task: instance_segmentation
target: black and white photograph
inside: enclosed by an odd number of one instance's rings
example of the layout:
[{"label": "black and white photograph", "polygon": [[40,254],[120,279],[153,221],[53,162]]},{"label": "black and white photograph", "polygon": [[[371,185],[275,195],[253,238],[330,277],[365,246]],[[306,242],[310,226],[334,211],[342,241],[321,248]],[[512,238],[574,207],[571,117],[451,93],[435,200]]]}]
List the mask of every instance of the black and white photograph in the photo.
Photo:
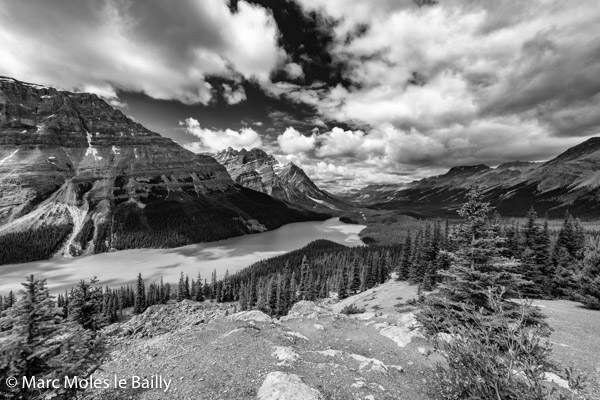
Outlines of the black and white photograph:
[{"label": "black and white photograph", "polygon": [[600,4],[593,0],[0,0],[0,400],[600,400]]}]

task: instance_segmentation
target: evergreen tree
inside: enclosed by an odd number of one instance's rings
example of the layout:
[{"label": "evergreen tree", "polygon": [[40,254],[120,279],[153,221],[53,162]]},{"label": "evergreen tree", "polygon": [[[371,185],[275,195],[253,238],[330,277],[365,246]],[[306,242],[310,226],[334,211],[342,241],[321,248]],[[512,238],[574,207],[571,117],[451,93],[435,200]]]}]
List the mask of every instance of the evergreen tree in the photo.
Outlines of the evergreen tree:
[{"label": "evergreen tree", "polygon": [[218,293],[217,286],[217,277],[216,270],[217,269],[213,270],[211,277],[211,290],[210,299],[213,300],[217,300]]},{"label": "evergreen tree", "polygon": [[145,288],[141,273],[139,273],[138,276],[134,300],[133,311],[134,314],[140,314],[144,312],[147,307],[146,304],[145,292]]},{"label": "evergreen tree", "polygon": [[[489,299],[489,288],[495,288],[496,292],[502,292],[502,300],[507,303],[503,305],[507,311],[518,309],[515,304],[506,299],[519,297],[519,291],[527,282],[519,275],[513,272],[519,264],[516,260],[508,259],[501,255],[505,239],[499,236],[498,221],[490,221],[488,216],[493,209],[488,203],[482,201],[482,193],[479,187],[475,186],[468,192],[468,200],[459,211],[459,215],[463,218],[464,222],[459,225],[454,238],[457,250],[452,254],[452,264],[448,270],[439,272],[445,278],[440,286],[439,296],[432,298],[438,307],[444,302],[457,309],[467,302],[483,312],[491,310]],[[536,320],[538,316],[532,309],[532,319]]]},{"label": "evergreen tree", "polygon": [[577,300],[581,301],[584,305],[586,307],[591,309],[600,310],[600,250],[598,243],[594,243],[586,253],[584,260],[584,266],[580,273],[577,276],[577,281],[578,287]]},{"label": "evergreen tree", "polygon": [[338,282],[337,290],[338,292],[338,297],[339,299],[343,299],[348,297],[348,275],[347,268],[345,265],[342,269]]},{"label": "evergreen tree", "polygon": [[[101,363],[105,352],[102,338],[95,333],[84,329],[76,323],[61,323],[60,311],[56,308],[43,279],[37,279],[31,274],[23,285],[19,299],[0,321],[0,372],[4,377],[13,376],[20,380],[24,378],[49,379],[57,379],[62,382],[65,376],[77,375],[84,379],[96,370]],[[30,389],[20,383],[13,389],[0,385],[0,396],[4,399],[37,399],[67,395],[67,390],[61,385],[57,388],[50,388],[41,393],[36,389]]]},{"label": "evergreen tree", "polygon": [[278,281],[279,283],[278,277],[274,275],[270,280],[270,286],[268,296],[268,303],[271,317],[277,315],[278,293]]},{"label": "evergreen tree", "polygon": [[68,319],[78,323],[85,329],[96,331],[102,328],[107,322],[102,311],[103,304],[104,300],[101,287],[95,286],[97,280],[95,276],[89,283],[82,279],[76,288],[71,292],[68,307]]},{"label": "evergreen tree", "polygon": [[204,301],[203,290],[202,279],[199,271],[196,283],[196,289],[194,295],[194,300],[199,302]]},{"label": "evergreen tree", "polygon": [[300,293],[299,295],[301,299],[306,300],[307,298],[307,287],[309,284],[309,262],[305,254],[302,259],[300,270],[301,271],[300,280],[299,284],[298,289]]},{"label": "evergreen tree", "polygon": [[360,277],[361,269],[359,265],[359,262],[358,257],[355,257],[353,264],[352,271],[352,279],[350,283],[349,291],[354,294],[359,292],[361,285],[361,281]]},{"label": "evergreen tree", "polygon": [[405,240],[402,252],[401,262],[400,263],[398,273],[398,280],[407,280],[409,276],[411,255],[412,253],[412,243],[411,234],[408,230]]}]

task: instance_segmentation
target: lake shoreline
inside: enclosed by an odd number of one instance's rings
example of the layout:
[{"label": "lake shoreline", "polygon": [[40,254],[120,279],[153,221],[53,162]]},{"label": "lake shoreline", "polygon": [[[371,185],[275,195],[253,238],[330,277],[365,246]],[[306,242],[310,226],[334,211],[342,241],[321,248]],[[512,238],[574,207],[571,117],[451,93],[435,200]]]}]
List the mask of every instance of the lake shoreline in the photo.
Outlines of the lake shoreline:
[{"label": "lake shoreline", "polygon": [[364,244],[357,234],[366,226],[345,224],[336,217],[323,221],[296,222],[284,225],[274,230],[246,235],[219,241],[198,243],[175,248],[155,249],[134,249],[115,251],[66,259],[56,259],[17,264],[0,265],[0,294],[6,295],[10,290],[18,291],[26,276],[32,273],[47,279],[49,287],[53,293],[58,293],[70,288],[81,279],[90,279],[96,276],[99,280],[99,284],[114,287],[133,283],[140,272],[147,283],[158,282],[162,276],[164,281],[172,284],[178,282],[181,271],[195,280],[199,272],[203,279],[210,279],[212,271],[216,269],[218,278],[222,277],[226,270],[234,273],[262,259],[273,257],[291,251],[299,249],[318,239],[327,239],[349,246],[359,246]]}]

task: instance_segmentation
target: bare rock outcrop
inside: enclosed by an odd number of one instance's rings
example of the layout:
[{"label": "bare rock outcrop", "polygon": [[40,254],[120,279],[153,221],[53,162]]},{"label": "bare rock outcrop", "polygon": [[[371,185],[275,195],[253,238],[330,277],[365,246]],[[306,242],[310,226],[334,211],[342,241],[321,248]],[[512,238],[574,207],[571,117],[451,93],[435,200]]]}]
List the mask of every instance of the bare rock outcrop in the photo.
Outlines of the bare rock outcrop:
[{"label": "bare rock outcrop", "polygon": [[269,372],[258,392],[257,399],[260,400],[325,400],[320,392],[306,385],[298,375],[281,372]]},{"label": "bare rock outcrop", "polygon": [[299,318],[308,318],[315,319],[321,316],[333,315],[334,314],[330,309],[318,306],[315,302],[303,300],[298,302],[294,304],[290,310],[287,315],[281,318],[282,321]]}]

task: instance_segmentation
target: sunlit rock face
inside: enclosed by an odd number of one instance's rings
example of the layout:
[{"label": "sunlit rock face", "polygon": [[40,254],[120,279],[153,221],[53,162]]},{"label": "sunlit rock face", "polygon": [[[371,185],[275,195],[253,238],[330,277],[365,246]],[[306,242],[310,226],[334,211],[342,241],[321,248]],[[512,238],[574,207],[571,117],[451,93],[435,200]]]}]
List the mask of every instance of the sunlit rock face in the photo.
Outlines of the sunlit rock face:
[{"label": "sunlit rock face", "polygon": [[271,155],[259,149],[253,149],[249,150],[243,149],[239,151],[229,148],[216,154],[214,158],[225,167],[235,182],[243,186],[260,191],[294,204],[312,207],[325,207],[331,209],[335,209],[334,205],[338,200],[328,193],[318,188],[312,180],[306,175],[304,171],[293,163],[281,164]]},{"label": "sunlit rock face", "polygon": [[[269,197],[243,188],[235,184],[224,167],[211,157],[192,153],[171,140],[147,129],[111,106],[94,94],[68,92],[0,77],[0,234],[56,225],[72,225],[72,231],[57,253],[66,256],[131,247],[164,247],[208,240],[215,240],[251,232],[269,229],[285,223],[314,217],[289,208],[284,204]],[[278,211],[274,214],[269,211],[270,206]]]}]

